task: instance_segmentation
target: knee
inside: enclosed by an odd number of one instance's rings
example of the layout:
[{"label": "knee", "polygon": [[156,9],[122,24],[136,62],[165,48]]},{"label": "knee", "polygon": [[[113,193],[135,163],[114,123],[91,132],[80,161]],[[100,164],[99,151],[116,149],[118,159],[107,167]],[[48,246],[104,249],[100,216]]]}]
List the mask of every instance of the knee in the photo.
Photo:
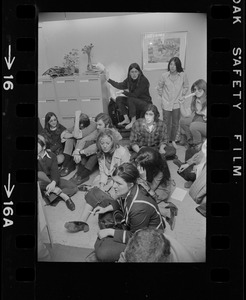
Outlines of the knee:
[{"label": "knee", "polygon": [[189,127],[191,132],[193,131],[197,131],[198,127],[197,129],[197,124],[194,122],[192,122]]},{"label": "knee", "polygon": [[109,251],[108,247],[105,247],[103,241],[104,240],[100,240],[97,245],[97,247],[95,247],[95,253],[98,260],[102,262],[107,262],[111,261],[110,251]]}]

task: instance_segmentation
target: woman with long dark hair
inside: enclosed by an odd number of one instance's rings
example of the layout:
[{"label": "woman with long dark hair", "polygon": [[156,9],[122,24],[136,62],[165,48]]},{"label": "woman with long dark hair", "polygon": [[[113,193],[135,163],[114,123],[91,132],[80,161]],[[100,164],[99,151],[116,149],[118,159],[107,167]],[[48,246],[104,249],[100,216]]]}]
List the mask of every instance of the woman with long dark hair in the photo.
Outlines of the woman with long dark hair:
[{"label": "woman with long dark hair", "polygon": [[140,112],[140,117],[145,108],[148,103],[152,103],[151,98],[149,91],[149,87],[150,85],[148,79],[144,75],[140,67],[137,63],[132,63],[129,67],[127,77],[123,82],[116,82],[109,78],[108,72],[106,70],[106,76],[109,83],[114,87],[123,91],[116,99],[116,102],[118,106],[120,113],[124,116],[124,120],[117,125],[126,125],[125,129],[130,129],[136,120],[137,112]]},{"label": "woman with long dark hair", "polygon": [[58,165],[62,164],[65,158],[63,153],[64,149],[64,145],[61,140],[61,135],[66,129],[63,125],[59,123],[58,118],[55,113],[51,112],[48,112],[45,116],[45,122],[44,129],[42,133],[44,136],[47,142],[47,148],[49,148],[57,157],[57,159]]},{"label": "woman with long dark hair", "polygon": [[186,95],[189,88],[188,78],[186,74],[183,69],[180,59],[178,57],[174,57],[169,60],[168,66],[168,71],[162,74],[157,86],[157,92],[160,97],[163,115],[163,119],[167,126],[168,137],[169,141],[176,147],[175,139],[179,128],[180,112],[179,98]]},{"label": "woman with long dark hair", "polygon": [[180,98],[180,108],[181,112],[184,117],[180,119],[180,125],[185,134],[187,141],[189,145],[195,147],[199,150],[203,142],[206,137],[207,119],[207,84],[205,80],[199,79],[192,84],[191,88],[191,92],[194,93],[192,98],[190,107],[186,107],[184,98]]}]

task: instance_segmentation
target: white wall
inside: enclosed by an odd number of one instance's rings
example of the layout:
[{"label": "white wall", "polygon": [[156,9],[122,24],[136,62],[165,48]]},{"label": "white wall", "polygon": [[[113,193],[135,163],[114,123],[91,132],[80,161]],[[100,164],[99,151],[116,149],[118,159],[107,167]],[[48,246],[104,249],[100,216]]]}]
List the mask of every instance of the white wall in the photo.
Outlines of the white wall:
[{"label": "white wall", "polygon": [[[197,79],[202,78],[206,80],[207,76],[207,23],[206,14],[194,13],[151,13],[147,14],[142,14],[130,15],[62,21],[40,22],[39,27],[39,76],[50,67],[56,66],[62,66],[64,55],[68,53],[72,48],[76,48],[80,50],[86,45],[93,43],[94,47],[92,50],[92,63],[102,62],[109,69],[111,79],[118,81],[125,79],[128,67],[133,62],[137,62],[142,68],[142,37],[144,33],[153,32],[187,31],[186,61],[184,67],[189,79],[190,85]],[[160,109],[160,104],[157,100],[155,88],[163,70],[155,70],[151,71],[144,71],[145,76],[150,80],[150,92],[153,99],[153,103]],[[87,56],[80,51],[80,71],[85,72],[87,63]]]}]

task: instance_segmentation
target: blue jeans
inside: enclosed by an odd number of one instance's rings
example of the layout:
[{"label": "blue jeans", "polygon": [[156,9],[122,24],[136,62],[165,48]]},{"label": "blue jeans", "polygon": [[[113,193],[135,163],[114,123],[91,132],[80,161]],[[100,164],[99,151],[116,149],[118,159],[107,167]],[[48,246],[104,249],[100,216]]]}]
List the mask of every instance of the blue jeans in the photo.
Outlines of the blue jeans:
[{"label": "blue jeans", "polygon": [[180,108],[176,109],[171,110],[173,111],[167,111],[163,109],[163,120],[165,123],[167,127],[168,140],[171,141],[175,141],[177,133],[179,126],[180,112]]}]

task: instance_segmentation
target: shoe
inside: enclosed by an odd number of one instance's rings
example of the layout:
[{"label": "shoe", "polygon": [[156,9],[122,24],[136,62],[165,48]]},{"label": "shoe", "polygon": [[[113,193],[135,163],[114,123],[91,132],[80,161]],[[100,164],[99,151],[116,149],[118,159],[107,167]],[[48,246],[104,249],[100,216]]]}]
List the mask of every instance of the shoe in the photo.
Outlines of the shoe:
[{"label": "shoe", "polygon": [[182,163],[179,159],[175,158],[174,160],[173,158],[173,163],[179,167],[179,169],[181,165],[185,163]]},{"label": "shoe", "polygon": [[195,208],[196,211],[204,217],[206,218],[206,211],[203,207],[199,206]]},{"label": "shoe", "polygon": [[67,208],[71,210],[72,211],[76,210],[75,209],[75,205],[71,198],[69,198],[69,199],[65,201]]},{"label": "shoe", "polygon": [[62,177],[66,176],[71,173],[74,169],[71,169],[67,167],[63,167],[60,171],[60,176]]},{"label": "shoe", "polygon": [[166,221],[169,223],[171,231],[172,230],[173,230],[175,226],[176,220],[175,216],[176,217],[178,213],[178,208],[173,203],[169,202],[169,204],[165,207],[170,209],[170,218],[168,217],[166,217]]},{"label": "shoe", "polygon": [[78,190],[81,191],[85,192],[89,190],[91,187],[86,185],[81,184],[83,185],[78,186]]},{"label": "shoe", "polygon": [[96,256],[95,251],[91,252],[85,259],[85,262],[99,262]]},{"label": "shoe", "polygon": [[77,185],[80,185],[85,182],[89,180],[90,176],[89,176],[91,172],[87,169],[85,169],[79,174],[81,175],[78,175],[75,181],[76,186]]},{"label": "shoe", "polygon": [[86,222],[78,221],[72,221],[70,222],[66,222],[64,226],[69,232],[75,233],[81,231],[88,232],[89,230],[89,226]]},{"label": "shoe", "polygon": [[192,181],[188,181],[184,183],[184,187],[186,188],[190,188],[193,183]]}]

